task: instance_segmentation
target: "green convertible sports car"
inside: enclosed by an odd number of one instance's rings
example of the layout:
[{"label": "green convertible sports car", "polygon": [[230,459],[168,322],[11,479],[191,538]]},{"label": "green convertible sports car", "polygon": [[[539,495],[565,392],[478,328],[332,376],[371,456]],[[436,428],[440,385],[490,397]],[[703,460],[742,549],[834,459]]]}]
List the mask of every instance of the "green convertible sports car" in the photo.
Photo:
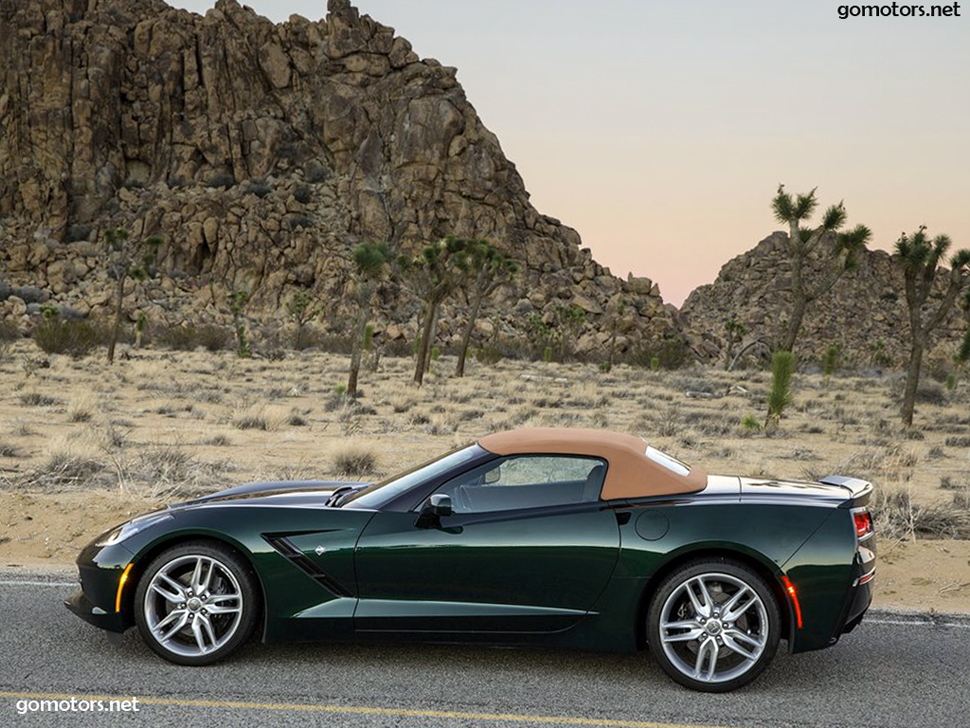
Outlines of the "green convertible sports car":
[{"label": "green convertible sports car", "polygon": [[750,682],[767,667],[783,638],[792,653],[828,647],[860,623],[870,603],[875,561],[869,482],[838,476],[810,484],[711,475],[662,453],[636,437],[592,430],[532,429],[495,434],[381,483],[286,482],[245,485],[135,518],[95,539],[78,557],[81,590],[65,603],[72,612],[112,634],[135,625],[154,652],[175,663],[200,666],[228,656],[258,631],[265,642],[386,638],[432,641],[559,645],[592,650],[635,651],[648,647],[665,671],[680,684],[703,691],[728,691]]}]

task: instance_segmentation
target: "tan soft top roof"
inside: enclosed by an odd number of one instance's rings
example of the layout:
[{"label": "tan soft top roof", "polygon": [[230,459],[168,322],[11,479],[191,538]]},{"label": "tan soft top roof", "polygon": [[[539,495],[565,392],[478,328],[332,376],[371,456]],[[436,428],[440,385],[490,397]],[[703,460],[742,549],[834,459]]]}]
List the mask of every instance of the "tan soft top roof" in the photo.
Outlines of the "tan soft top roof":
[{"label": "tan soft top roof", "polygon": [[682,476],[646,456],[647,442],[631,435],[591,429],[549,428],[528,428],[497,433],[482,438],[478,443],[482,448],[498,455],[529,454],[573,454],[603,458],[609,463],[601,497],[605,500],[698,492],[707,486],[707,473],[696,467],[689,467],[689,475]]}]

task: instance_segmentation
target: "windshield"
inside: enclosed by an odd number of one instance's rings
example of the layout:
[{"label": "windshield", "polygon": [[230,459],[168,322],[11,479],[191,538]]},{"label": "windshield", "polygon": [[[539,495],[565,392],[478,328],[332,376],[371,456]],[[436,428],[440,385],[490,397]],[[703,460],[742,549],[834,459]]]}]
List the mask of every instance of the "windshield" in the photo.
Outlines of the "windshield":
[{"label": "windshield", "polygon": [[356,508],[376,510],[413,487],[436,477],[472,460],[484,452],[478,445],[473,444],[453,451],[382,482],[367,487],[353,494],[343,501],[342,507],[352,504]]}]

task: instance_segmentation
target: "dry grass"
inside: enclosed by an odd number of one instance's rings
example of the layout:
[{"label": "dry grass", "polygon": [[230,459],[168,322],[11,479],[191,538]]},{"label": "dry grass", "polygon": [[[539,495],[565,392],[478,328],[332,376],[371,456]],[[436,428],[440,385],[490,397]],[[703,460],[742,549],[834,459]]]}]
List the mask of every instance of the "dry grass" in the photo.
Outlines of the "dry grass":
[{"label": "dry grass", "polygon": [[335,454],[333,460],[333,469],[336,474],[347,477],[354,477],[368,475],[373,473],[377,470],[378,455],[375,450],[367,446],[359,444],[351,444]]},{"label": "dry grass", "polygon": [[[230,352],[140,350],[108,369],[98,360],[51,356],[49,369],[15,365],[36,355],[30,341],[16,341],[0,386],[0,443],[17,457],[2,454],[0,489],[43,492],[97,489],[154,494],[160,499],[209,490],[282,473],[312,478],[371,476],[375,471],[396,472],[495,430],[531,426],[605,427],[638,435],[711,472],[813,479],[837,472],[872,480],[880,491],[906,488],[913,508],[950,507],[952,495],[970,481],[970,379],[941,399],[933,387],[917,408],[918,435],[899,427],[894,396],[898,377],[833,377],[827,382],[819,375],[797,375],[794,384],[794,403],[775,438],[742,426],[746,416],[763,422],[769,378],[765,372],[701,370],[651,372],[620,365],[605,375],[592,365],[501,361],[490,367],[471,360],[466,378],[453,379],[454,358],[442,356],[420,390],[412,385],[410,359],[383,357],[377,372],[364,371],[357,403],[335,394],[335,386],[345,380],[346,357],[306,350],[279,361],[239,360]],[[347,441],[366,442],[374,459],[355,463]]]}]

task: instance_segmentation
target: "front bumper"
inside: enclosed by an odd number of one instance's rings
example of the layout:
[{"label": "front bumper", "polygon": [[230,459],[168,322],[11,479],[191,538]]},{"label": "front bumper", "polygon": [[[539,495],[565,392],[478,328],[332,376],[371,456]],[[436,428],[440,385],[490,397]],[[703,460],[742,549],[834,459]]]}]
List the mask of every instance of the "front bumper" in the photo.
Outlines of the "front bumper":
[{"label": "front bumper", "polygon": [[81,588],[63,603],[73,613],[85,621],[101,629],[111,632],[121,633],[129,626],[120,612],[108,611],[90,601]]},{"label": "front bumper", "polygon": [[101,629],[119,633],[132,626],[131,609],[134,587],[134,574],[130,573],[125,585],[118,591],[122,576],[134,555],[120,544],[103,547],[96,546],[92,543],[83,549],[77,560],[81,589],[63,603],[70,611],[85,621]]}]

